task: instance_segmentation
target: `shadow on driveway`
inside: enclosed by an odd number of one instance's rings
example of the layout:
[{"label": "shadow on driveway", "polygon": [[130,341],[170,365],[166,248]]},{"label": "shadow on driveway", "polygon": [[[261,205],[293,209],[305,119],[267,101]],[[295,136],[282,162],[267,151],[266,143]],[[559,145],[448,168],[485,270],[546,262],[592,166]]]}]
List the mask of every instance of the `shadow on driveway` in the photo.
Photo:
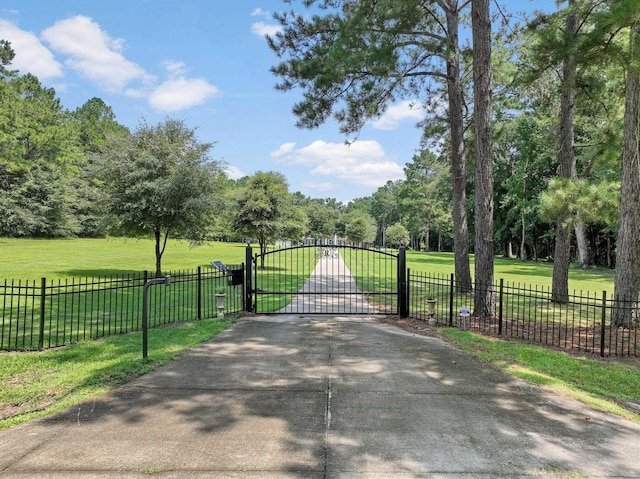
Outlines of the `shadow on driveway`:
[{"label": "shadow on driveway", "polygon": [[247,319],[161,368],[108,395],[53,416],[0,432],[0,477],[84,477],[207,477],[281,477],[304,478],[376,477],[640,477],[640,426],[620,418],[593,411],[581,404],[515,380],[432,337],[419,336],[363,317],[303,317],[282,315]]}]

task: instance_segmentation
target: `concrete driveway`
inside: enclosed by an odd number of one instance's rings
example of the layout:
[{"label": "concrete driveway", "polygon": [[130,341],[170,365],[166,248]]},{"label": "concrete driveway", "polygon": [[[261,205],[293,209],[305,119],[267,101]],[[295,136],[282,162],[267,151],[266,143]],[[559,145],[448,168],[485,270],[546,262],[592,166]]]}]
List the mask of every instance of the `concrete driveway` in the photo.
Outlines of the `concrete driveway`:
[{"label": "concrete driveway", "polygon": [[286,315],[243,319],[228,330],[154,372],[136,380],[110,394],[57,415],[0,432],[0,478],[290,478],[525,478],[640,477],[640,426],[616,417],[596,412],[576,402],[516,381],[434,338],[420,336],[362,317],[305,317]]}]

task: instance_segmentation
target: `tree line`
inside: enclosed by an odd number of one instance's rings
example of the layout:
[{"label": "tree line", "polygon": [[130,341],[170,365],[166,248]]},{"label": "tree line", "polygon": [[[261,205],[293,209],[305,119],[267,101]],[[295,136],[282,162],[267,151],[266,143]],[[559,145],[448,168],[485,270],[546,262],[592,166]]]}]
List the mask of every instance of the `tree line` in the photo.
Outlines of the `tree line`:
[{"label": "tree line", "polygon": [[[96,97],[74,111],[64,110],[52,89],[43,87],[34,76],[9,70],[13,52],[8,42],[1,42],[0,105],[0,180],[3,190],[0,235],[24,237],[99,236],[116,232],[154,235],[159,259],[169,235],[200,241],[208,238],[255,239],[262,247],[275,238],[290,239],[340,237],[388,246],[403,240],[417,250],[454,250],[456,276],[462,289],[473,290],[468,254],[476,254],[476,314],[492,314],[491,290],[483,300],[479,285],[492,283],[494,254],[525,259],[553,259],[553,300],[567,300],[569,264],[616,266],[616,294],[635,305],[640,297],[639,237],[640,201],[637,136],[640,72],[637,60],[640,8],[634,0],[568,0],[552,14],[535,14],[518,23],[503,8],[491,19],[488,1],[309,0],[304,2],[314,15],[292,11],[275,14],[283,30],[267,40],[280,61],[272,68],[282,91],[301,90],[304,98],[292,107],[301,128],[315,128],[334,117],[345,135],[356,133],[400,99],[409,99],[426,109],[421,146],[405,166],[405,180],[386,183],[369,197],[356,199],[345,205],[331,198],[315,199],[289,192],[285,176],[275,172],[262,172],[236,181],[226,178],[223,164],[210,158],[213,145],[198,142],[195,131],[170,118],[157,126],[142,124],[133,133],[117,122],[111,108]],[[163,211],[166,230],[143,220],[151,213]],[[180,168],[191,168],[192,185],[180,185]],[[161,196],[169,201],[161,208],[152,205]],[[132,184],[127,192],[118,192],[114,185]],[[152,178],[154,171],[162,173],[162,181]],[[194,192],[187,205],[179,202]]]},{"label": "tree line", "polygon": [[[637,0],[570,0],[558,3],[558,10],[550,14],[537,13],[518,23],[496,2],[492,19],[489,0],[406,0],[304,0],[309,14],[291,10],[275,15],[283,29],[268,40],[280,61],[271,71],[280,78],[280,90],[302,89],[303,99],[293,106],[300,127],[314,128],[333,117],[345,133],[358,133],[367,122],[381,115],[397,100],[411,100],[429,110],[423,124],[424,142],[446,155],[451,174],[453,242],[458,290],[473,290],[469,262],[470,246],[475,252],[474,315],[495,315],[495,292],[493,288],[493,259],[498,245],[519,248],[520,257],[542,254],[541,242],[553,241],[553,301],[567,302],[569,264],[575,256],[585,266],[593,262],[595,251],[616,267],[615,293],[620,305],[614,312],[615,325],[634,325],[634,312],[640,304],[640,176],[638,172],[638,96],[640,92],[639,44],[640,10]],[[460,41],[461,36],[472,37],[470,42]]]}]

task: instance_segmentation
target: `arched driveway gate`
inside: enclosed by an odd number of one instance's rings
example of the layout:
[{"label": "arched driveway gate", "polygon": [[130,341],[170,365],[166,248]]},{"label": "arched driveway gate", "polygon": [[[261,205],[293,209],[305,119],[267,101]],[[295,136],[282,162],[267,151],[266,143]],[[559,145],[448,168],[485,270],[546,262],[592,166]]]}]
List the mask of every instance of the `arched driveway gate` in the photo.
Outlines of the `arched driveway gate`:
[{"label": "arched driveway gate", "polygon": [[246,309],[257,313],[328,314],[391,314],[408,315],[406,261],[404,246],[395,251],[348,246],[319,245],[304,245],[270,250],[263,254],[257,253],[248,245],[246,256]]}]

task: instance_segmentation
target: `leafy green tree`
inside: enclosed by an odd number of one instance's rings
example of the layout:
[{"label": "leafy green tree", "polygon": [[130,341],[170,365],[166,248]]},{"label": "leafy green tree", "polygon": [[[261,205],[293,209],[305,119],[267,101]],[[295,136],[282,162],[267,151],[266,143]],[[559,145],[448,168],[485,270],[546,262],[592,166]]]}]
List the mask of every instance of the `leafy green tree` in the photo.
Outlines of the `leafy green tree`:
[{"label": "leafy green tree", "polygon": [[620,198],[620,182],[602,182],[591,184],[585,180],[577,180],[573,181],[565,178],[557,178],[550,181],[548,188],[540,196],[540,203],[541,207],[540,214],[543,219],[552,220],[559,217],[566,218],[566,227],[572,227],[575,223],[590,224],[598,224],[611,229],[616,229],[618,220],[618,209]]},{"label": "leafy green tree", "polygon": [[4,94],[0,96],[0,183],[3,187],[3,197],[0,202],[4,213],[0,218],[0,234],[6,236],[56,237],[74,235],[79,229],[73,214],[73,206],[77,197],[71,183],[76,173],[71,165],[82,155],[77,147],[68,114],[62,107],[53,89],[43,87],[35,76],[28,74],[23,76],[14,75],[0,80],[0,87]]},{"label": "leafy green tree", "polygon": [[17,72],[13,70],[9,70],[8,67],[11,63],[15,57],[15,53],[11,46],[10,42],[6,40],[0,39],[0,78],[3,79],[15,76]]},{"label": "leafy green tree", "polygon": [[380,244],[386,245],[386,237],[385,237],[387,226],[400,220],[399,209],[399,198],[398,193],[401,182],[388,181],[385,185],[378,188],[372,196],[370,208],[370,214],[376,219],[379,236]]},{"label": "leafy green tree", "polygon": [[104,235],[106,231],[106,226],[103,220],[104,215],[103,206],[105,202],[105,190],[100,188],[95,165],[95,158],[108,147],[113,136],[126,136],[130,134],[129,130],[118,123],[112,110],[103,100],[94,97],[71,113],[72,123],[76,132],[76,141],[84,154],[75,163],[78,173],[77,177],[73,181],[76,194],[76,200],[73,205],[74,213],[79,225],[78,235],[88,237],[98,237]]},{"label": "leafy green tree", "polygon": [[108,200],[107,209],[112,219],[113,229],[121,233],[138,237],[150,236],[155,239],[156,275],[162,276],[161,262],[169,237],[184,238],[195,243],[205,239],[216,210],[216,184],[223,176],[220,163],[212,160],[209,155],[213,144],[198,141],[195,129],[188,128],[181,120],[167,119],[155,126],[142,122],[131,136],[113,136],[109,147],[100,154],[100,167]]},{"label": "leafy green tree", "polygon": [[406,245],[409,243],[410,237],[409,231],[400,223],[395,223],[386,228],[386,237],[389,244],[398,248],[401,244]]},{"label": "leafy green tree", "polygon": [[370,234],[367,222],[365,218],[361,216],[354,218],[346,225],[346,237],[353,243],[358,244],[363,244],[366,240],[368,235]]},{"label": "leafy green tree", "polygon": [[554,235],[547,224],[539,218],[539,197],[551,177],[555,176],[555,153],[557,149],[552,138],[550,140],[547,117],[539,114],[541,108],[520,113],[516,118],[507,118],[498,125],[500,131],[496,144],[495,185],[496,213],[495,211],[496,239],[503,244],[505,256],[512,256],[512,243],[518,244],[519,256],[523,261],[532,256],[537,259],[538,245],[545,234]]},{"label": "leafy green tree", "polygon": [[113,136],[126,135],[130,133],[126,127],[118,123],[112,108],[105,103],[102,99],[95,97],[89,100],[75,110],[72,114],[72,118],[76,122],[78,141],[82,149],[86,153],[100,153],[110,146],[110,140]]},{"label": "leafy green tree", "polygon": [[239,192],[233,227],[245,236],[257,239],[264,267],[264,256],[268,243],[276,239],[299,239],[307,230],[308,220],[301,208],[293,206],[291,197],[285,177],[281,173],[257,171],[253,176],[249,177]]},{"label": "leafy green tree", "polygon": [[[551,15],[538,16],[531,24],[536,33],[529,43],[534,74],[549,70],[557,76],[557,112],[558,176],[575,181],[583,179],[593,183],[599,180],[593,175],[603,161],[620,149],[614,145],[619,141],[619,135],[614,132],[621,132],[620,95],[610,93],[622,91],[623,86],[613,87],[623,78],[623,74],[612,67],[603,51],[614,37],[603,39],[603,43],[597,46],[589,45],[596,17],[606,10],[606,3],[598,0],[570,0],[565,7]],[[566,301],[568,297],[568,277],[571,258],[572,234],[574,231],[580,265],[586,266],[592,262],[585,224],[575,218],[569,221],[564,215],[555,219],[556,227],[554,253],[554,271],[552,283],[552,296],[555,301]],[[565,208],[561,214],[569,213]]]},{"label": "leafy green tree", "polygon": [[404,168],[406,179],[400,186],[398,193],[403,221],[409,228],[410,233],[417,241],[416,247],[419,247],[420,237],[424,237],[425,249],[429,251],[430,235],[431,230],[437,231],[440,245],[442,234],[446,231],[451,231],[451,186],[450,173],[443,157],[438,157],[430,151],[424,149],[414,156],[411,162],[406,164]]},{"label": "leafy green tree", "polygon": [[337,222],[340,216],[340,211],[336,206],[332,206],[328,201],[320,199],[310,199],[308,203],[305,205],[304,209],[309,220],[309,235],[314,238],[318,239],[323,238],[332,238],[337,231]]}]

